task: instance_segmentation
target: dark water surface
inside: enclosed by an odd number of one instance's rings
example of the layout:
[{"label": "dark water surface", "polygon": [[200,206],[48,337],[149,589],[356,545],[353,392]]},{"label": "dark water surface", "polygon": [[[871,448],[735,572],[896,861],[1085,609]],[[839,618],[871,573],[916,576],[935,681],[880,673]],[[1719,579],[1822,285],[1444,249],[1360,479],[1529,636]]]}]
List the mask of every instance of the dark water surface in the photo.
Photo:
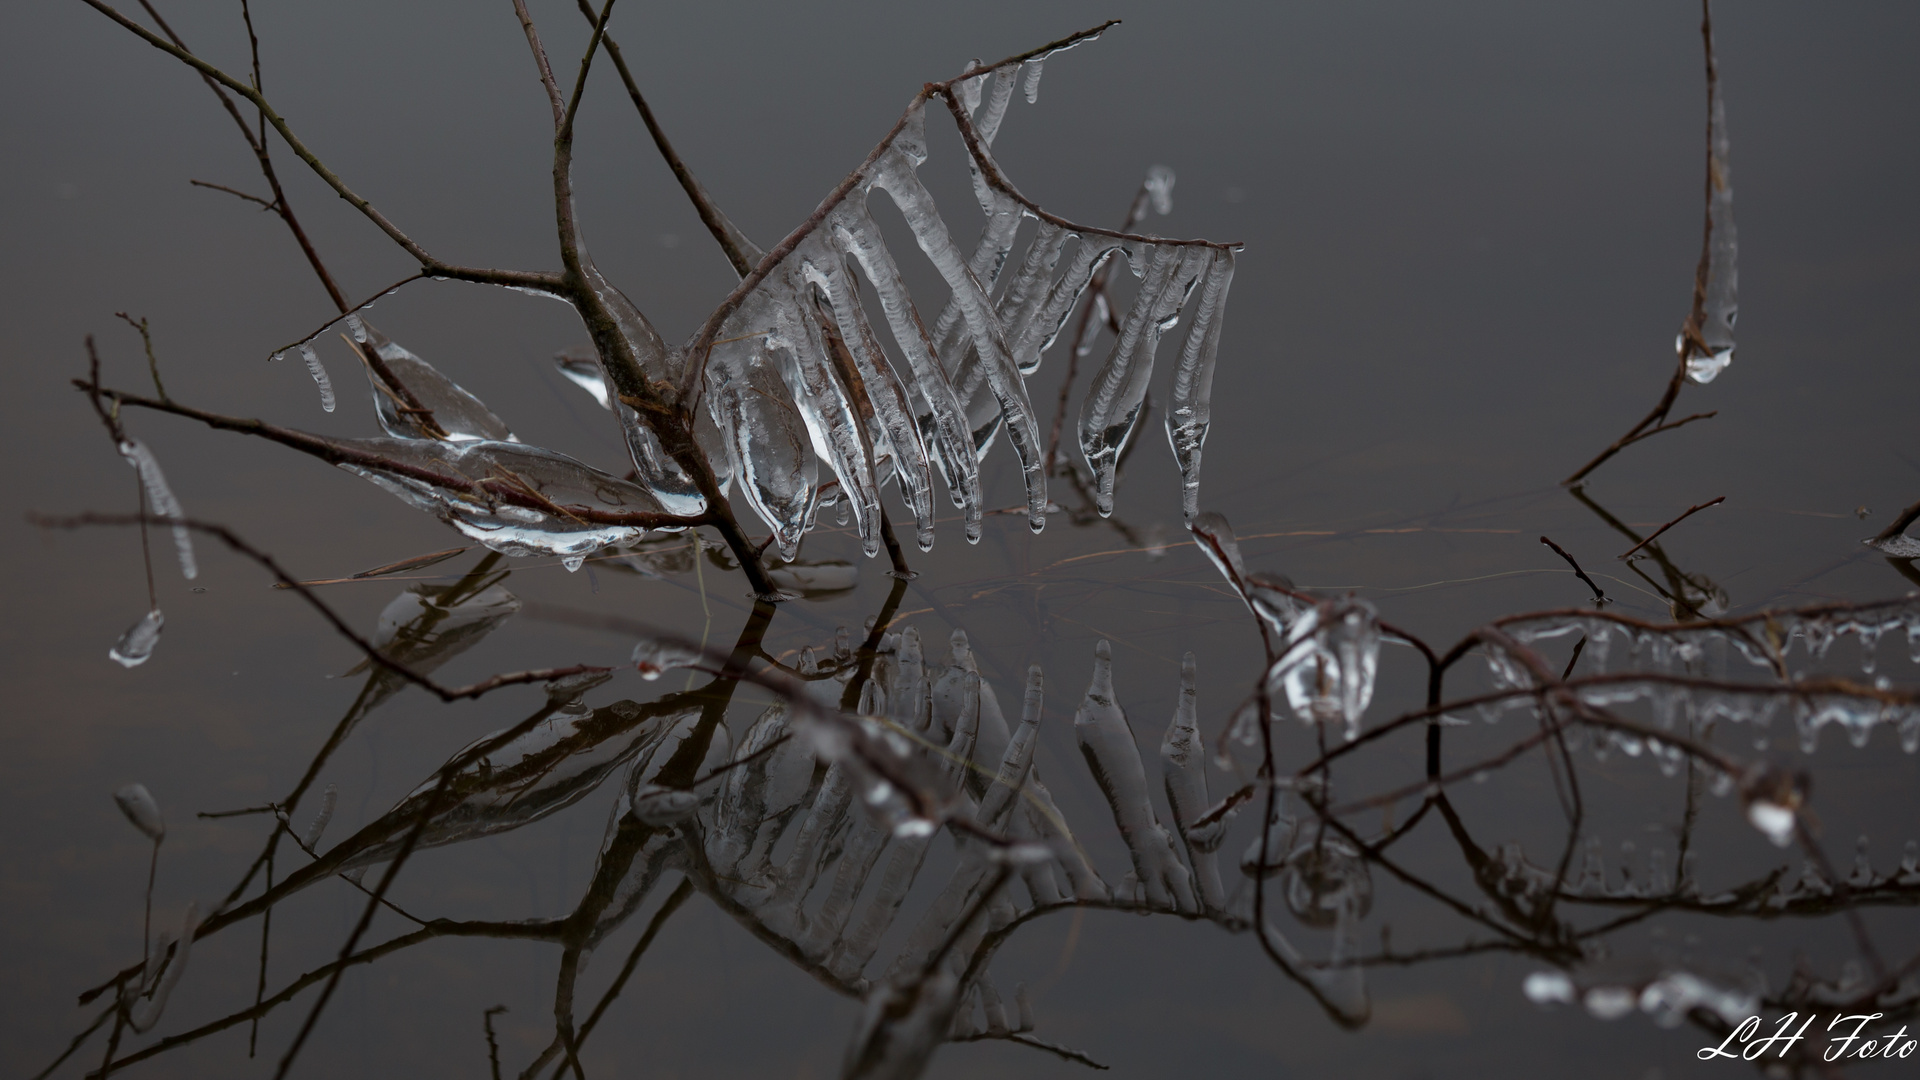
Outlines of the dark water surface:
[{"label": "dark water surface", "polygon": [[[1201,506],[1231,518],[1250,565],[1331,597],[1351,591],[1440,650],[1496,615],[1585,604],[1588,592],[1537,538],[1547,533],[1595,575],[1620,614],[1666,622],[1677,574],[1729,612],[1906,596],[1920,576],[1858,543],[1920,494],[1915,428],[1920,271],[1920,12],[1901,6],[1728,5],[1715,19],[1741,238],[1739,354],[1719,381],[1684,390],[1676,412],[1719,415],[1625,450],[1575,497],[1557,483],[1643,415],[1669,377],[1701,240],[1703,90],[1697,8],[1687,4],[1079,4],[633,6],[612,23],[652,104],[691,166],[747,234],[771,246],[865,155],[920,84],[1117,16],[1122,27],[1048,63],[1036,107],[1017,102],[995,152],[1023,192],[1071,219],[1115,226],[1149,165],[1179,173],[1165,234],[1245,241],[1219,365]],[[39,531],[26,512],[131,511],[135,484],[69,379],[85,373],[84,334],[97,335],[109,385],[147,387],[138,338],[113,312],[148,317],[169,393],[199,407],[345,437],[377,432],[344,345],[323,343],[341,404],[325,415],[301,366],[264,359],[334,313],[278,219],[188,179],[261,189],[250,156],[200,80],[77,1],[14,6],[0,16],[0,228],[6,394],[5,754],[0,757],[0,1060],[32,1076],[99,1012],[73,998],[138,958],[148,847],[109,796],[139,780],[167,814],[154,924],[219,901],[259,850],[269,818],[194,816],[281,798],[363,689],[356,650],[256,567],[204,539],[193,583],[156,558],[166,633],[150,664],[124,670],[104,654],[146,602],[137,540],[130,530]],[[1062,910],[1021,926],[991,960],[997,987],[1027,986],[1040,1038],[1077,1049],[1126,1076],[1667,1076],[1752,1067],[1694,1058],[1717,1034],[1529,1002],[1526,976],[1565,968],[1590,985],[1685,969],[1780,996],[1863,964],[1840,902],[1693,912],[1621,892],[1690,844],[1704,895],[1804,867],[1742,820],[1740,801],[1621,752],[1574,751],[1585,805],[1572,877],[1597,843],[1613,894],[1561,906],[1569,926],[1623,925],[1556,954],[1517,929],[1473,859],[1513,841],[1551,874],[1569,828],[1542,754],[1458,786],[1371,871],[1372,903],[1352,942],[1366,966],[1367,1021],[1344,1028],[1244,932],[1164,915]],[[1116,526],[1058,515],[1038,537],[1006,513],[970,548],[950,520],[893,609],[940,663],[961,627],[1011,720],[1029,662],[1049,676],[1037,763],[1104,880],[1120,885],[1128,853],[1075,742],[1072,720],[1103,637],[1158,800],[1158,745],[1191,650],[1209,746],[1261,673],[1261,643],[1245,608],[1187,537],[1158,413],[1121,476]],[[257,7],[267,94],[331,166],[432,252],[470,264],[553,269],[548,112],[510,5]],[[822,985],[698,891],[671,916],[579,1056],[590,1076],[837,1076],[862,1003]],[[299,1075],[487,1076],[482,1013],[494,1005],[503,1075],[517,1074],[551,1041],[560,950],[550,942],[446,937],[349,971],[294,1068]],[[305,578],[334,578],[462,541],[359,479],[263,442],[129,410],[192,517],[227,524]],[[488,402],[524,439],[623,473],[617,428],[547,360],[585,336],[564,306],[477,285],[417,283],[368,317]],[[600,264],[673,341],[689,335],[735,281],[603,64],[592,80],[578,138],[580,206]],[[1872,870],[1863,924],[1891,968],[1920,948],[1901,852],[1920,833],[1917,759],[1884,724],[1858,749],[1831,727],[1808,756],[1783,713],[1765,733],[1724,722],[1713,738],[1728,754],[1810,770],[1819,841],[1844,877],[1861,842]],[[424,918],[512,920],[566,916],[590,884],[619,780],[533,825],[414,857],[391,897]],[[469,741],[524,719],[542,695],[521,687],[451,706],[405,689],[359,726],[319,777],[339,790],[328,844],[378,818]],[[503,586],[527,603],[621,616],[728,647],[749,615],[744,582],[714,566],[653,580],[605,563],[512,558]],[[623,668],[589,703],[653,699],[692,680],[641,681],[625,664],[632,637],[517,615],[439,670],[443,683],[579,662]],[[361,298],[413,269],[403,254],[277,147],[288,194],[346,292]],[[806,541],[806,557],[859,563],[856,589],[779,606],[763,648],[788,662],[881,611],[894,582],[830,522]],[[123,1038],[122,1054],[252,1005],[260,948],[257,919],[202,940],[155,1034]],[[330,961],[361,914],[365,896],[328,879],[274,910],[267,993]],[[252,1061],[245,1022],[129,1068],[130,1076],[268,1076],[315,1000],[311,989],[263,1020]],[[927,1075],[1067,1076],[1083,1066],[992,1039],[942,1048]],[[1336,769],[1336,803],[1423,781],[1418,728]],[[410,575],[325,587],[323,598],[364,631],[406,587],[454,582],[482,551]],[[592,956],[574,1011],[588,1013],[676,882],[674,872]],[[1368,727],[1423,706],[1427,669],[1411,649],[1388,644]],[[193,46],[238,72],[246,46],[235,10],[167,12]],[[1450,769],[1492,754],[1538,729],[1520,714],[1448,733]],[[968,207],[958,142],[941,127],[928,168],[943,206]],[[586,34],[568,5],[534,7],[567,80]],[[1317,964],[1337,936],[1271,902],[1268,919]],[[991,507],[1020,503],[1020,472],[1004,444],[982,466]],[[1724,494],[1660,541],[1666,565],[1614,558],[1655,526]],[[1243,812],[1219,852],[1228,891],[1251,892],[1237,865],[1259,819]],[[1290,720],[1274,727],[1283,772],[1313,760],[1313,732]],[[956,860],[938,836],[907,909],[931,902]],[[1905,634],[1888,633],[1875,674],[1914,687]],[[728,718],[736,747],[769,695],[743,687]],[[1851,638],[1809,667],[1865,681]],[[1028,385],[1050,417],[1064,343]],[[99,1034],[60,1073],[99,1067]],[[366,945],[414,929],[383,913]],[[1366,837],[1391,826],[1371,809],[1349,817]],[[907,937],[909,918],[882,945],[872,976]],[[1475,660],[1449,695],[1486,686]],[[1215,799],[1245,779],[1210,770]]]}]

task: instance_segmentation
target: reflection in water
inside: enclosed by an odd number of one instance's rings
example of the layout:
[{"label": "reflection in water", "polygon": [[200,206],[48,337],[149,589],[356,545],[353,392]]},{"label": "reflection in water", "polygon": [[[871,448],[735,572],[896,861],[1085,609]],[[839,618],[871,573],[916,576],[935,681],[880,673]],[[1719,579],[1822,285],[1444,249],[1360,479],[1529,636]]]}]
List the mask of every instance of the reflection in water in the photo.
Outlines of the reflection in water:
[{"label": "reflection in water", "polygon": [[[545,702],[526,719],[460,749],[387,813],[321,851],[330,800],[298,845],[307,861],[276,882],[271,861],[302,793],[343,732],[323,746],[300,789],[274,806],[268,846],[224,906],[154,938],[148,957],[95,990],[109,1002],[90,1030],[151,1027],[187,965],[189,942],[246,923],[302,889],[343,876],[416,928],[312,970],[246,1008],[112,1059],[118,1069],[272,1014],[306,988],[444,935],[535,940],[560,950],[553,1040],[521,1073],[563,1075],[670,917],[696,892],[826,988],[865,1003],[847,1052],[845,1076],[916,1076],[943,1042],[1005,1040],[1092,1065],[1099,1052],[1052,1042],[1026,988],[996,983],[993,963],[1029,923],[1063,911],[1102,909],[1202,920],[1249,940],[1342,1026],[1369,1022],[1368,971],[1508,951],[1540,964],[1519,989],[1537,1003],[1575,1003],[1602,1020],[1638,1011],[1722,1036],[1753,1012],[1819,1009],[1885,1013],[1889,1023],[1920,1014],[1920,959],[1884,956],[1859,913],[1920,902],[1920,858],[1910,841],[1898,867],[1877,867],[1863,837],[1851,868],[1836,868],[1813,830],[1810,785],[1742,749],[1789,721],[1810,754],[1830,724],[1862,748],[1884,727],[1910,752],[1920,747],[1920,690],[1838,671],[1844,638],[1867,674],[1919,659],[1920,599],[1826,606],[1663,624],[1592,609],[1505,616],[1442,651],[1377,620],[1355,641],[1352,601],[1316,598],[1247,572],[1225,520],[1210,514],[1203,535],[1268,636],[1270,663],[1240,707],[1204,710],[1194,697],[1192,656],[1161,744],[1157,801],[1136,726],[1115,692],[1108,644],[1099,643],[1073,728],[1128,857],[1108,864],[1075,838],[1106,827],[1062,814],[1034,760],[1046,689],[1037,665],[1013,700],[982,678],[963,631],[934,659],[913,624],[894,618],[907,583],[898,581],[861,642],[843,632],[784,664],[760,648],[776,609],[760,603],[726,653],[651,633],[640,641],[641,666],[706,672],[702,684],[649,701],[594,701],[605,672],[549,681]],[[413,852],[500,834],[563,811],[609,783],[618,791],[590,882],[564,917],[462,921],[393,907],[383,896]],[[490,554],[451,586],[409,589],[382,614],[381,642],[422,670],[473,644],[518,610]],[[1837,920],[1851,935],[1838,957],[1804,957],[1777,983],[1733,946],[1662,956],[1629,945],[1629,928],[1680,916],[1746,923],[1787,917]],[[1560,843],[1531,853],[1519,841],[1486,844],[1453,789],[1538,760],[1554,777],[1546,812],[1565,819]],[[1806,863],[1743,876],[1701,830],[1718,796],[1779,842],[1800,845]],[[1380,642],[1413,645],[1430,669],[1428,702],[1389,719],[1365,722]],[[1677,820],[1662,821],[1650,806],[1601,808],[1590,793],[1595,778],[1651,764],[1684,794]],[[575,1000],[595,947],[657,899],[648,927],[598,1001]],[[1449,913],[1457,928],[1415,943],[1389,941],[1375,894],[1385,879],[1395,882],[1395,918],[1427,926],[1410,904]],[[1274,711],[1289,673],[1316,666],[1333,707]],[[1456,869],[1411,869],[1397,850],[1418,832],[1458,853]],[[1283,771],[1279,739],[1304,719],[1321,735],[1318,754]],[[1653,824],[1674,846],[1607,859],[1602,833],[1643,834]],[[376,667],[343,730],[394,690]],[[1394,777],[1395,743],[1426,740],[1420,773]],[[142,791],[121,799],[158,845],[159,810]],[[777,698],[751,714],[730,707],[744,683]],[[1234,718],[1211,756],[1200,740],[1210,715]],[[621,621],[542,609],[540,616],[622,631]],[[1889,663],[1879,646],[1895,634],[1912,646]],[[1236,874],[1222,875],[1214,853],[1240,850]],[[958,859],[928,860],[937,843]]]}]

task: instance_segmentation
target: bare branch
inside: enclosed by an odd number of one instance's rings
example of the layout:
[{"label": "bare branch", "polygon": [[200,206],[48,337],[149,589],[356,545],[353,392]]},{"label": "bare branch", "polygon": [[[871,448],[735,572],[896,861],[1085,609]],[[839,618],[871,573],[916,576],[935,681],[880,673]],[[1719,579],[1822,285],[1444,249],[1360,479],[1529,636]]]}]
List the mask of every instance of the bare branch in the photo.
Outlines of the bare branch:
[{"label": "bare branch", "polygon": [[1702,504],[1695,505],[1674,519],[1664,525],[1617,558],[1623,561],[1655,541],[1661,535],[1693,514],[1724,502],[1727,496],[1721,496]]},{"label": "bare branch", "polygon": [[102,0],[82,0],[90,6],[156,48],[172,56],[253,104],[300,159],[343,199],[359,211],[434,276],[514,287],[558,295],[562,293],[562,282],[557,274],[468,267],[446,263],[428,253],[364,198],[352,190],[304,144],[258,90],[238,80],[193,53],[139,25]]},{"label": "bare branch", "polygon": [[190,178],[189,183],[193,186],[224,192],[239,198],[259,205],[263,210],[278,212],[278,207],[276,203],[228,186]]}]

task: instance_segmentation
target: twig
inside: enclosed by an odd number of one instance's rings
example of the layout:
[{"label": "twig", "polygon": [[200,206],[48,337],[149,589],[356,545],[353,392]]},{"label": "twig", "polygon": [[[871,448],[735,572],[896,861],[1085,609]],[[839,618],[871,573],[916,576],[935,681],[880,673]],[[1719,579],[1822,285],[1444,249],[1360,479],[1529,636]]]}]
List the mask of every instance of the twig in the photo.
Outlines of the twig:
[{"label": "twig", "polygon": [[494,1014],[508,1012],[506,1005],[496,1005],[483,1012],[483,1024],[487,1045],[492,1080],[501,1080],[499,1049],[492,1022]]},{"label": "twig", "polygon": [[[638,87],[617,44],[611,36],[603,34],[604,46],[658,150],[689,197],[701,219],[720,246],[739,276],[745,277],[765,255],[721,211],[675,150]],[[577,0],[583,15],[592,23],[597,19],[588,0]]]},{"label": "twig", "polygon": [[154,352],[148,320],[144,317],[136,321],[127,313],[123,311],[114,313],[138,332],[141,337],[150,372],[158,396],[162,401],[169,400],[161,380],[156,357]]},{"label": "twig", "polygon": [[1920,518],[1920,502],[1916,502],[1905,509],[1884,529],[1869,541],[1874,544],[1882,544],[1903,534],[1907,527]]},{"label": "twig", "polygon": [[1664,525],[1623,554],[1617,557],[1623,562],[1643,548],[1657,540],[1659,536],[1695,513],[1724,502],[1727,497],[1723,495],[1707,502],[1693,506],[1677,517]]},{"label": "twig", "polygon": [[1594,600],[1597,604],[1606,602],[1607,598],[1602,590],[1582,569],[1572,555],[1544,535],[1539,540],[1569,564],[1576,576],[1592,590]]},{"label": "twig", "polygon": [[228,186],[196,179],[189,179],[190,185],[213,190],[224,192],[250,202],[258,204],[264,210],[277,212],[278,208],[276,204],[265,199]]}]

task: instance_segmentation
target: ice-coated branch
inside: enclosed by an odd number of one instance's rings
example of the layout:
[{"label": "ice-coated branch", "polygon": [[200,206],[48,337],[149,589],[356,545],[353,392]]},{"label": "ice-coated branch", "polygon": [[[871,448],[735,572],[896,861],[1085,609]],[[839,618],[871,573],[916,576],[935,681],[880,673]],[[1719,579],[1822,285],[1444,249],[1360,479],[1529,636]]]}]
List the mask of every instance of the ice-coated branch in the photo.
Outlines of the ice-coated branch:
[{"label": "ice-coated branch", "polygon": [[1685,383],[1708,384],[1732,362],[1734,347],[1733,329],[1737,312],[1737,240],[1733,221],[1728,138],[1718,77],[1711,18],[1711,0],[1702,0],[1702,30],[1708,110],[1705,190],[1706,216],[1702,252],[1696,271],[1691,308],[1676,342],[1677,365],[1659,401],[1646,417],[1562,483],[1572,487],[1626,447],[1657,434],[1717,415],[1717,409],[1668,422],[1669,413]]}]

